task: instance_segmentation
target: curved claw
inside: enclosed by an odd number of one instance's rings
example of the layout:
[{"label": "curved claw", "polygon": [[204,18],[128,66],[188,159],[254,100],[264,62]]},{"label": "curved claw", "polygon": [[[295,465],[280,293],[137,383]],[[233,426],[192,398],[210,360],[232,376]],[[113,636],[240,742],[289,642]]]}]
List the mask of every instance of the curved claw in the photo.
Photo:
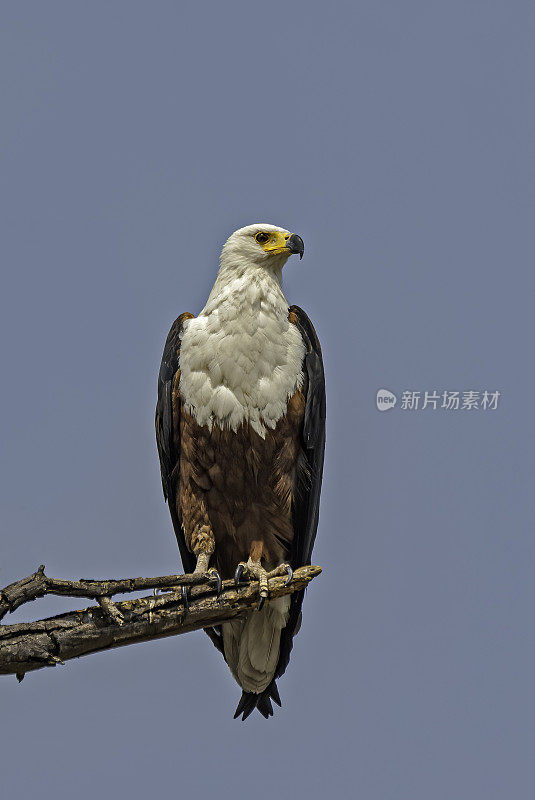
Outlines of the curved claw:
[{"label": "curved claw", "polygon": [[240,587],[239,586],[240,581],[246,569],[246,565],[245,564],[240,562],[237,567],[235,573],[234,580],[236,588]]},{"label": "curved claw", "polygon": [[217,599],[221,595],[222,589],[222,580],[220,575],[216,568],[212,567],[209,571],[209,575],[210,575],[213,581],[214,579],[216,583],[217,593]]},{"label": "curved claw", "polygon": [[284,584],[284,586],[288,586],[292,580],[293,576],[293,571],[290,565],[287,565],[287,568],[288,576]]},{"label": "curved claw", "polygon": [[189,613],[189,606],[188,587],[184,585],[181,588],[181,596],[187,613],[188,611]]},{"label": "curved claw", "polygon": [[257,610],[260,611],[263,607],[265,603],[265,599],[267,599],[263,596],[260,596],[259,604],[258,605]]}]

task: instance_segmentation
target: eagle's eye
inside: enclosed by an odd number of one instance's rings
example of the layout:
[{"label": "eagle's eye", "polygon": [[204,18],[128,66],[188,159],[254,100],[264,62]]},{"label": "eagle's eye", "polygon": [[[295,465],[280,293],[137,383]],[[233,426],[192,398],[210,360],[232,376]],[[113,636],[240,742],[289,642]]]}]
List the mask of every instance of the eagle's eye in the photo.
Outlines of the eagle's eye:
[{"label": "eagle's eye", "polygon": [[255,240],[260,244],[262,244],[268,241],[269,239],[269,234],[268,234],[264,232],[258,232],[255,236]]}]

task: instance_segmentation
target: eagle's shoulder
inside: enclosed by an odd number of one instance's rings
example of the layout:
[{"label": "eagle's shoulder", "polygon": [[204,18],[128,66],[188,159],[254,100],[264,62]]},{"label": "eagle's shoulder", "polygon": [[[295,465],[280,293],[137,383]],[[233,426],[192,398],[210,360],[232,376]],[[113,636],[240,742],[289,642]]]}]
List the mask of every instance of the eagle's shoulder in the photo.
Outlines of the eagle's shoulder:
[{"label": "eagle's shoulder", "polygon": [[173,323],[167,337],[164,347],[159,375],[159,381],[163,384],[173,379],[174,375],[178,368],[178,363],[180,351],[180,339],[183,329],[184,321],[194,318],[194,315],[188,312],[184,312]]},{"label": "eagle's shoulder", "polygon": [[289,321],[297,326],[300,331],[305,343],[321,357],[321,347],[318,336],[312,323],[305,311],[295,304],[289,307],[288,317]]}]

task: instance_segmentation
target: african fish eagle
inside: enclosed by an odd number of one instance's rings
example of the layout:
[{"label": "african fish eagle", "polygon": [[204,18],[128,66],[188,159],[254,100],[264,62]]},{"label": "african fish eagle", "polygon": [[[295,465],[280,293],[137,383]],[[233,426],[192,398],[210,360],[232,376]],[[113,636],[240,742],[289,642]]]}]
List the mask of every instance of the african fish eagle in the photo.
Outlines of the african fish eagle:
[{"label": "african fish eagle", "polygon": [[288,665],[293,639],[299,628],[304,590],[269,601],[268,577],[287,573],[310,562],[317,526],[325,437],[325,389],[321,347],[311,322],[299,306],[290,306],[282,290],[282,270],[290,254],[304,254],[302,237],[270,224],[253,224],[233,232],[222,248],[219,272],[205,307],[196,317],[185,312],[174,322],[166,341],[159,375],[156,414],[156,433],[164,495],[167,500],[185,571],[239,580],[242,575],[259,580],[261,607],[206,631],[223,656],[243,692],[234,716],[246,719],[256,706],[265,718],[273,714],[271,699],[281,705],[276,682]]}]

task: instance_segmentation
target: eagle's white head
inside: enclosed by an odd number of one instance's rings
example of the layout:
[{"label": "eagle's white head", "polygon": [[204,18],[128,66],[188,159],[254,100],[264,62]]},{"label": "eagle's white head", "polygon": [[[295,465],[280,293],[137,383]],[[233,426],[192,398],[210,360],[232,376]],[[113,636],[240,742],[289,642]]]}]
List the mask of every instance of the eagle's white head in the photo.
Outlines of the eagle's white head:
[{"label": "eagle's white head", "polygon": [[227,303],[236,308],[241,304],[246,308],[256,301],[276,302],[286,314],[288,304],[282,290],[282,269],[290,255],[297,253],[302,257],[305,248],[301,237],[280,227],[265,223],[259,223],[244,227],[234,232],[225,243],[221,251],[219,271],[206,305],[201,314],[207,314]]},{"label": "eagle's white head", "polygon": [[290,255],[298,253],[302,259],[304,248],[303,240],[297,234],[293,234],[286,229],[266,223],[258,223],[241,228],[232,234],[223,246],[220,260],[222,271],[232,270],[235,274],[252,267],[260,267],[275,275],[280,275],[283,267]]}]

